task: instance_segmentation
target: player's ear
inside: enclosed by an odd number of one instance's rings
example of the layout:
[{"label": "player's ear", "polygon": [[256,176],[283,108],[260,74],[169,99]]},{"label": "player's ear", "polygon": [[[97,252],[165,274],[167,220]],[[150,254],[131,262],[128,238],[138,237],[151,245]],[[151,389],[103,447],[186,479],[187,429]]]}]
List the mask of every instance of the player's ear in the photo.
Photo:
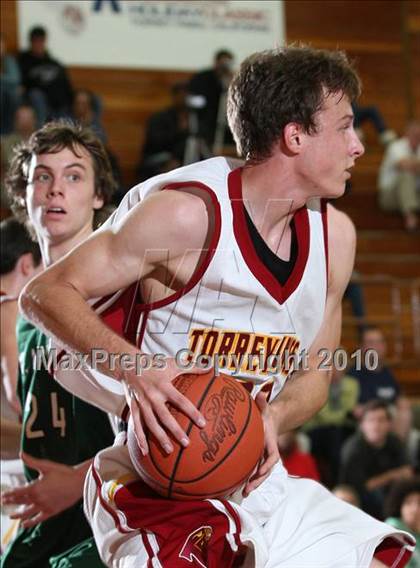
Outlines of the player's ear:
[{"label": "player's ear", "polygon": [[24,253],[18,260],[17,265],[18,269],[21,273],[24,276],[28,276],[33,272],[34,268],[34,262],[33,258],[32,253]]},{"label": "player's ear", "polygon": [[104,198],[100,196],[95,194],[93,200],[93,208],[94,210],[98,210],[101,209],[104,205]]},{"label": "player's ear", "polygon": [[286,147],[291,153],[298,154],[301,152],[303,144],[305,134],[303,128],[300,124],[293,122],[286,124],[283,130],[283,141]]}]

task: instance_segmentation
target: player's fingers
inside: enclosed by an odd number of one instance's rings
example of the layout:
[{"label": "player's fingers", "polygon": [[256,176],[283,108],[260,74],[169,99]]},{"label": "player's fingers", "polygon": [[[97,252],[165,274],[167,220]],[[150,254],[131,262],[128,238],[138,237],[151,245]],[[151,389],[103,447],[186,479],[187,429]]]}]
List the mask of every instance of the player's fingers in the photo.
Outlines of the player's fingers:
[{"label": "player's fingers", "polygon": [[[168,401],[180,410],[194,422],[198,427],[203,428],[206,424],[204,417],[190,400],[183,395],[170,383],[167,390]],[[177,439],[181,440],[177,436]]]},{"label": "player's fingers", "polygon": [[189,440],[186,434],[177,421],[173,416],[167,409],[166,405],[163,405],[163,408],[157,412],[158,417],[159,415],[159,420],[166,429],[167,430],[172,433],[175,438],[179,441],[182,446],[187,447],[189,444]]},{"label": "player's fingers", "polygon": [[[143,402],[142,407],[142,415],[144,422],[151,434],[153,434],[158,442],[166,453],[170,454],[174,449],[172,444],[167,434],[160,424],[156,418],[154,409],[150,405]],[[164,403],[159,411],[164,416],[165,412],[170,413]],[[159,419],[163,419],[162,418],[159,414]]]},{"label": "player's fingers", "polygon": [[31,506],[26,507],[22,510],[14,513],[10,515],[11,520],[19,519],[23,521],[31,518],[35,516],[39,511],[38,507],[34,505],[29,505]]},{"label": "player's fingers", "polygon": [[278,448],[275,440],[272,436],[268,436],[266,440],[266,455],[264,460],[260,466],[258,472],[259,476],[263,476],[270,472],[271,470],[280,459]]},{"label": "player's fingers", "polygon": [[39,512],[31,518],[22,522],[22,526],[25,530],[26,529],[30,528],[40,523],[50,517],[52,515],[48,515],[41,512]]},{"label": "player's fingers", "polygon": [[148,446],[147,439],[144,432],[141,415],[140,409],[138,403],[136,399],[131,398],[129,402],[130,412],[131,418],[133,422],[135,436],[141,452],[145,457],[149,450]]},{"label": "player's fingers", "polygon": [[2,505],[17,504],[25,504],[31,496],[30,485],[27,485],[21,488],[16,488],[10,491],[4,492],[1,497],[1,501]]}]

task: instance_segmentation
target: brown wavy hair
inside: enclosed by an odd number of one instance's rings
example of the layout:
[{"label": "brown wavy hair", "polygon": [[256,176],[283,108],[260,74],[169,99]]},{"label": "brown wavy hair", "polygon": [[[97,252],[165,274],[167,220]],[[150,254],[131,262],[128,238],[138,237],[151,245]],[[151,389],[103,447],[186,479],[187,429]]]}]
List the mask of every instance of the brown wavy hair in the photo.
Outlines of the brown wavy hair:
[{"label": "brown wavy hair", "polygon": [[251,161],[260,162],[270,157],[275,143],[282,135],[284,127],[291,122],[295,122],[303,126],[305,132],[316,133],[315,114],[322,109],[325,98],[328,94],[343,93],[352,102],[356,100],[360,94],[361,86],[357,73],[343,52],[316,49],[306,46],[290,46],[283,48],[255,53],[244,60],[239,71],[230,85],[228,95],[228,122],[236,143],[239,155]]},{"label": "brown wavy hair", "polygon": [[104,204],[101,209],[95,210],[94,221],[94,228],[98,227],[107,215],[113,194],[116,189],[117,185],[112,173],[110,162],[105,148],[94,132],[89,128],[67,120],[56,120],[48,123],[38,130],[34,132],[28,140],[19,144],[15,147],[8,171],[5,178],[5,186],[11,201],[11,208],[17,219],[27,227],[32,237],[36,236],[29,220],[25,202],[29,165],[33,154],[38,155],[49,153],[56,153],[66,148],[71,150],[78,157],[78,148],[84,148],[91,157],[94,171],[95,187],[95,195],[103,199]]}]

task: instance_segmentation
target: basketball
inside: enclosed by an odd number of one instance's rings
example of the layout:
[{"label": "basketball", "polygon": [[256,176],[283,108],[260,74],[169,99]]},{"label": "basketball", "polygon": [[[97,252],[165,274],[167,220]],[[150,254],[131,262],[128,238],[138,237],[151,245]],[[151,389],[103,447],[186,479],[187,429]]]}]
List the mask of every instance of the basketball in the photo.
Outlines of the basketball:
[{"label": "basketball", "polygon": [[207,425],[202,429],[198,427],[178,409],[170,407],[171,414],[175,417],[190,439],[190,444],[186,449],[173,439],[174,451],[168,455],[162,450],[154,436],[148,436],[149,452],[147,456],[142,455],[135,438],[133,425],[130,419],[128,427],[128,450],[135,469],[144,481],[157,492],[167,498],[186,500],[227,497],[247,481],[262,457],[264,448],[264,430],[260,412],[255,402],[244,387],[235,378],[222,374],[216,377],[212,369],[204,374],[187,373],[174,378],[174,384],[181,393],[193,402],[203,415]]}]

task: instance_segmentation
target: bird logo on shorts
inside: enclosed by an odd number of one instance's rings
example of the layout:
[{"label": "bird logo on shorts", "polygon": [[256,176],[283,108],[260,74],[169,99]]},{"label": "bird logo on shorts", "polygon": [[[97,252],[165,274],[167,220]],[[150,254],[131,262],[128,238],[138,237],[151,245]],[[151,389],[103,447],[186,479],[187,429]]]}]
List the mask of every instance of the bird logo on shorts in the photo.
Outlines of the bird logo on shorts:
[{"label": "bird logo on shorts", "polygon": [[207,568],[207,547],[213,533],[212,527],[208,526],[201,526],[191,533],[188,536],[179,554],[179,557],[185,559],[190,563],[194,563],[194,559],[202,568]]}]

